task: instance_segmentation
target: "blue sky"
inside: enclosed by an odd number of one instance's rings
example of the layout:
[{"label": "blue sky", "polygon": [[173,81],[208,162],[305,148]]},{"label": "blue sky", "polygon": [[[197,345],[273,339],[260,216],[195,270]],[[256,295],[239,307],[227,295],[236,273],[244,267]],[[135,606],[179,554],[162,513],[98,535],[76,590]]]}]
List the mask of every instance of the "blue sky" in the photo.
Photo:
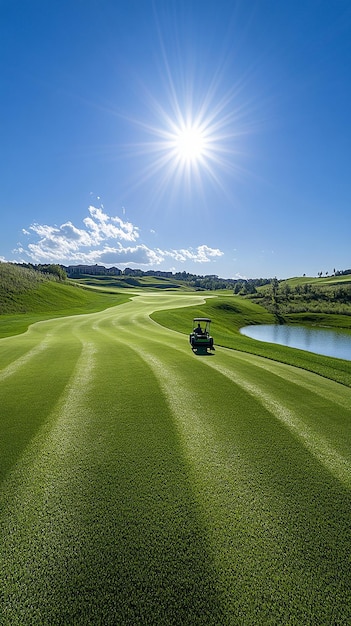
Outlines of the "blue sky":
[{"label": "blue sky", "polygon": [[0,0],[1,94],[0,104],[1,214],[0,260],[24,262],[92,263],[218,275],[222,277],[287,277],[350,268],[351,184],[351,3],[347,0],[122,0]]}]

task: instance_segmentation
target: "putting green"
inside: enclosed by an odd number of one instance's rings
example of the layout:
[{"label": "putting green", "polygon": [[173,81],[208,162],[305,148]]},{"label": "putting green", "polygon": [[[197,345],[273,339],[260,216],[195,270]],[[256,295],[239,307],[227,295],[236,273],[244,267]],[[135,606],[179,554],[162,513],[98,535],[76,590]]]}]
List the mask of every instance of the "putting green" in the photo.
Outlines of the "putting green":
[{"label": "putting green", "polygon": [[197,356],[192,353],[187,336],[159,326],[148,316],[156,310],[192,306],[202,301],[198,295],[139,294],[132,301],[99,313],[51,320],[33,325],[25,334],[0,340],[0,455],[1,489],[0,493],[1,625],[173,624],[322,625],[351,623],[350,547],[351,475],[351,389],[303,370],[244,353],[217,347],[215,355]]}]

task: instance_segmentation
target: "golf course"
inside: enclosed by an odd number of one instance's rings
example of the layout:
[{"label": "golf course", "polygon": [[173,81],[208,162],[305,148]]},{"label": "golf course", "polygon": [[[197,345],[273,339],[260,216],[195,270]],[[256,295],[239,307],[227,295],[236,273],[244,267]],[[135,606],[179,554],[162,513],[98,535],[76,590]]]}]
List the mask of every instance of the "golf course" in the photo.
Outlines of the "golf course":
[{"label": "golf course", "polygon": [[[351,542],[351,387],[301,367],[218,344],[215,319],[211,314],[215,353],[196,356],[188,343],[194,314],[217,296],[195,293],[139,291],[115,306],[82,315],[67,315],[32,323],[25,332],[0,338],[0,477],[1,624],[5,626],[133,625],[276,626],[348,626],[351,622],[350,546]],[[184,332],[172,329],[172,317],[183,320]],[[171,323],[157,323],[158,314]]]}]

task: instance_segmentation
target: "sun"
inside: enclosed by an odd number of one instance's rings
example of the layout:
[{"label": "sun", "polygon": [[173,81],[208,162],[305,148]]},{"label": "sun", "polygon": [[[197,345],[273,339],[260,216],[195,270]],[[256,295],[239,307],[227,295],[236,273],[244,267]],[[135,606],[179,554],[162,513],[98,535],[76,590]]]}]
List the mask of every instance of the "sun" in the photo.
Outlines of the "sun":
[{"label": "sun", "polygon": [[[144,166],[139,168],[137,185],[140,186],[152,179],[156,181],[159,194],[181,189],[205,192],[208,183],[227,195],[226,181],[242,175],[242,169],[239,164],[243,151],[240,146],[242,137],[250,130],[246,123],[247,110],[241,102],[236,102],[236,92],[233,88],[220,94],[215,80],[206,89],[200,90],[192,97],[177,88],[169,75],[170,85],[164,101],[148,92],[146,100],[151,116],[142,120],[128,119],[143,131],[145,138],[135,144],[129,144],[133,155],[140,155],[144,160]],[[190,91],[195,93],[195,85]]]},{"label": "sun", "polygon": [[201,160],[205,155],[206,151],[206,137],[203,131],[195,125],[188,125],[177,132],[174,139],[174,148],[175,156],[180,160],[186,163],[194,163]]},{"label": "sun", "polygon": [[[138,157],[138,166],[133,177],[133,187],[149,186],[158,198],[171,194],[178,195],[184,192],[188,198],[199,193],[206,197],[214,190],[230,198],[234,178],[240,182],[248,174],[244,162],[248,156],[246,136],[255,131],[256,99],[250,94],[250,99],[246,98],[246,87],[250,78],[236,70],[227,76],[227,68],[231,66],[231,55],[220,58],[218,64],[212,63],[205,73],[203,63],[198,67],[198,58],[192,46],[188,49],[186,41],[182,46],[179,38],[163,39],[162,16],[156,19],[160,46],[157,65],[158,71],[147,83],[140,79],[140,106],[133,115],[117,112],[117,116],[132,124],[134,141],[121,146],[123,151],[131,157]],[[175,40],[178,45],[173,49]]]}]

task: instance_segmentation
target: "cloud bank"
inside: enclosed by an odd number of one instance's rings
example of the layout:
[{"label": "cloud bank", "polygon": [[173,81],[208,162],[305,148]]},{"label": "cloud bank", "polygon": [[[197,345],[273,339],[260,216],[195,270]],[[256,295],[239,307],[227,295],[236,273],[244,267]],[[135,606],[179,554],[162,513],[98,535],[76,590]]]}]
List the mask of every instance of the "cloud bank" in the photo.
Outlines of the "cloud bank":
[{"label": "cloud bank", "polygon": [[98,208],[90,206],[88,210],[89,214],[83,221],[84,227],[78,228],[70,220],[59,226],[53,226],[35,223],[27,229],[22,229],[22,234],[31,240],[27,245],[19,244],[17,249],[13,251],[16,255],[21,255],[21,262],[75,264],[101,264],[107,266],[117,265],[121,267],[132,266],[141,266],[150,267],[158,266],[170,259],[179,263],[183,263],[191,261],[197,263],[206,263],[222,256],[223,252],[205,245],[200,245],[195,248],[166,250],[148,247],[145,243],[140,242],[140,231],[138,227],[127,221],[117,216],[112,217],[106,214],[102,207]]}]

